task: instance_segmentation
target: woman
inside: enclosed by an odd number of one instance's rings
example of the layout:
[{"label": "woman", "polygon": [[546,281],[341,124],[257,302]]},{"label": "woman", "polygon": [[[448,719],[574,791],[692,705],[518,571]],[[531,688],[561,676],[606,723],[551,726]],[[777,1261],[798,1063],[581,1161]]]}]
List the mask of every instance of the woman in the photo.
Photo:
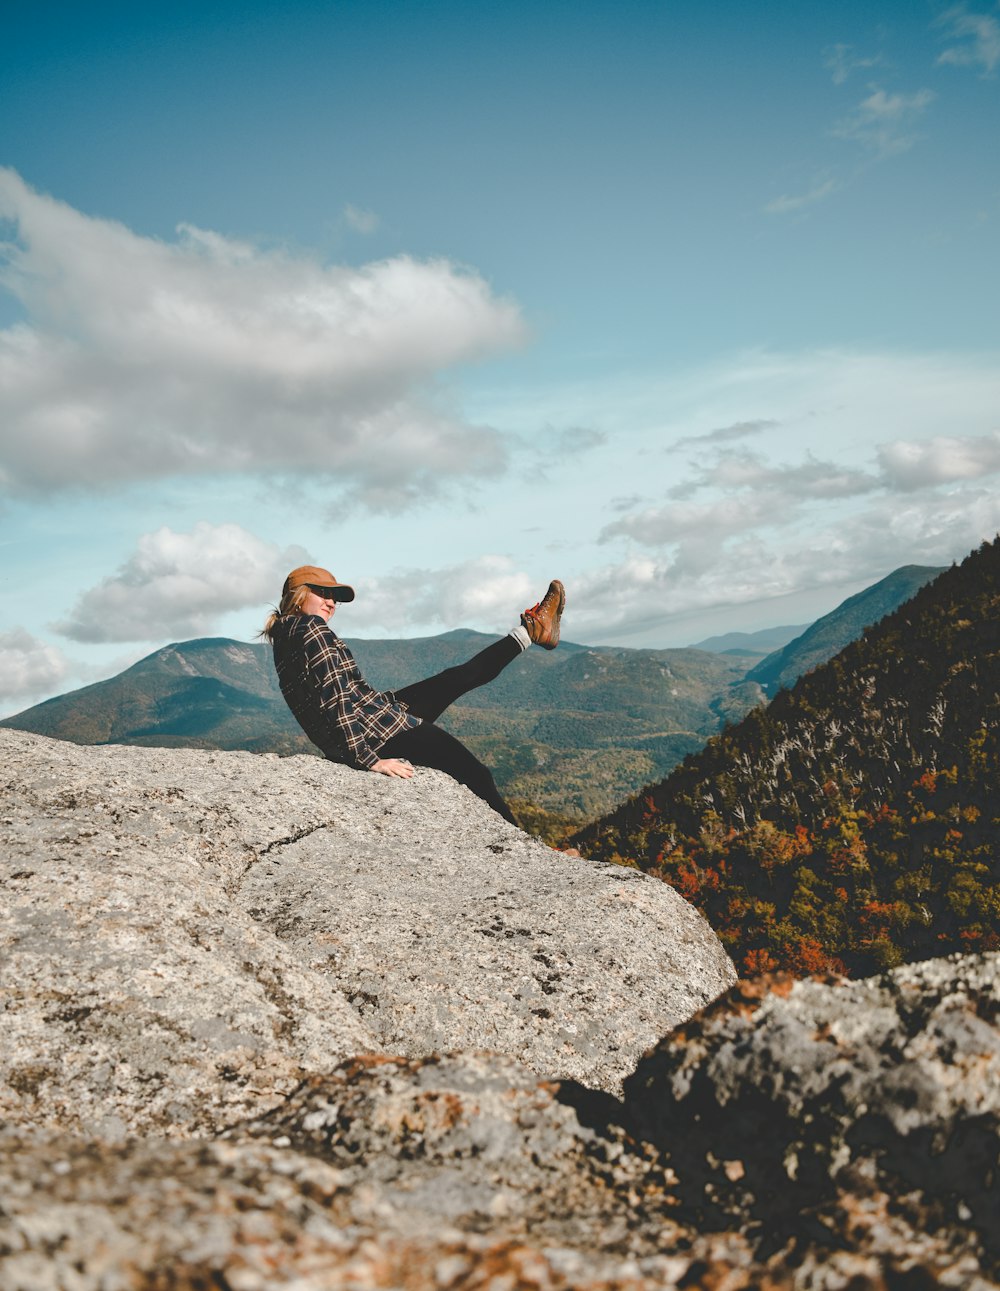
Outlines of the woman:
[{"label": "woman", "polygon": [[353,601],[355,592],[322,567],[302,566],[292,571],[285,580],[280,606],[270,615],[262,633],[272,644],[280,688],[293,714],[309,738],[333,761],[391,776],[410,778],[414,764],[440,769],[468,787],[509,822],[517,824],[488,770],[455,738],[434,723],[446,708],[466,692],[490,681],[533,643],[552,650],[558,645],[565,594],[562,583],[554,579],[540,602],[521,614],[521,624],[467,662],[394,692],[376,692],[362,677],[349,649],[328,625],[339,602]]}]

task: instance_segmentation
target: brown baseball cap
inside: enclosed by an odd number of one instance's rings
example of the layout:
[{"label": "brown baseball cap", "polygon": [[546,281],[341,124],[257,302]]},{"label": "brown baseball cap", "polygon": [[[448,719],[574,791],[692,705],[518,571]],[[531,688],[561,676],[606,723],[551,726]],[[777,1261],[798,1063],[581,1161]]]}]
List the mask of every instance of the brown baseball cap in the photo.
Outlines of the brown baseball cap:
[{"label": "brown baseball cap", "polygon": [[295,589],[304,585],[308,585],[319,593],[329,595],[335,600],[343,602],[353,601],[355,597],[354,589],[350,586],[339,582],[330,571],[321,567],[309,565],[298,567],[290,572],[283,585],[282,596]]}]

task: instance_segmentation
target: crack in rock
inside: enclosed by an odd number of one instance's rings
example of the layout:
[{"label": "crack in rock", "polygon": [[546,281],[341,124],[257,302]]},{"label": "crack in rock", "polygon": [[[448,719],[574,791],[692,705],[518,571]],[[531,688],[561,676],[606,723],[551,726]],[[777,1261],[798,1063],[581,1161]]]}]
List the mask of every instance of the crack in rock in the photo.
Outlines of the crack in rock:
[{"label": "crack in rock", "polygon": [[287,836],[274,839],[258,852],[251,849],[251,856],[233,883],[227,889],[227,895],[231,897],[236,896],[240,891],[250,871],[265,857],[274,850],[291,845],[317,832],[331,827],[337,823],[333,820],[327,820],[303,828]]},{"label": "crack in rock", "polygon": [[336,822],[332,820],[327,820],[316,824],[308,826],[286,837],[273,840],[259,853],[258,859],[262,858],[276,848],[287,846],[323,829],[332,827]]}]

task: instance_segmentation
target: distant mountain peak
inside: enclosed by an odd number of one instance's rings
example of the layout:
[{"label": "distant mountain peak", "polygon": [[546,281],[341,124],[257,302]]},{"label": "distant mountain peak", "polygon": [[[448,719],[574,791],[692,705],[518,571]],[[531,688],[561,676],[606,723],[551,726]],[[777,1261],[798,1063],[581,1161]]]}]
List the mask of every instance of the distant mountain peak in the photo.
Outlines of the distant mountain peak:
[{"label": "distant mountain peak", "polygon": [[805,630],[808,625],[783,625],[751,632],[733,631],[724,634],[712,636],[696,643],[689,648],[702,650],[714,653],[739,653],[764,655],[782,647]]},{"label": "distant mountain peak", "polygon": [[859,637],[866,628],[878,622],[914,596],[921,588],[945,572],[945,568],[908,565],[896,570],[874,584],[851,596],[781,648],[773,651],[747,674],[748,678],[760,684],[766,693],[773,696],[779,689],[792,685],[800,676],[830,659],[850,642]]}]

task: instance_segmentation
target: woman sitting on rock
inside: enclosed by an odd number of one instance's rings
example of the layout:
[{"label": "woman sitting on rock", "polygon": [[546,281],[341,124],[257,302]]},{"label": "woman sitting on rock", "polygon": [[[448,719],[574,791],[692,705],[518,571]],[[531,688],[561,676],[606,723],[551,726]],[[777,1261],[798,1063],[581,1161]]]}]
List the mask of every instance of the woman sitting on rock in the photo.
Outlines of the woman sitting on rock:
[{"label": "woman sitting on rock", "polygon": [[321,567],[305,566],[293,570],[285,580],[279,608],[271,614],[261,634],[271,642],[280,687],[292,713],[308,737],[330,759],[357,768],[403,778],[413,776],[413,764],[440,769],[467,787],[511,823],[516,823],[487,768],[458,740],[435,724],[438,717],[463,694],[496,678],[503,669],[533,643],[552,650],[558,645],[565,594],[562,583],[554,579],[540,602],[522,613],[520,625],[465,663],[391,693],[376,691],[364,680],[349,649],[328,624],[339,602],[354,601],[355,591]]}]

